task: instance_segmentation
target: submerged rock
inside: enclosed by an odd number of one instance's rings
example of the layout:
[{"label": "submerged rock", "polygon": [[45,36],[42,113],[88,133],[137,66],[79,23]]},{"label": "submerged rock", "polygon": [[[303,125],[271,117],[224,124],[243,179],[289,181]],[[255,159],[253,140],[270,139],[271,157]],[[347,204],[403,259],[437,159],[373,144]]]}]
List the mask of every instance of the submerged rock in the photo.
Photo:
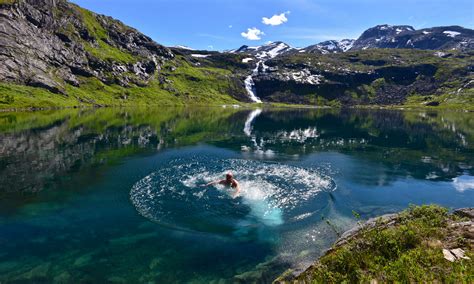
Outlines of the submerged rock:
[{"label": "submerged rock", "polygon": [[19,279],[23,279],[31,281],[37,281],[46,280],[48,277],[51,270],[51,264],[50,262],[46,262],[35,267],[29,271],[17,278]]}]

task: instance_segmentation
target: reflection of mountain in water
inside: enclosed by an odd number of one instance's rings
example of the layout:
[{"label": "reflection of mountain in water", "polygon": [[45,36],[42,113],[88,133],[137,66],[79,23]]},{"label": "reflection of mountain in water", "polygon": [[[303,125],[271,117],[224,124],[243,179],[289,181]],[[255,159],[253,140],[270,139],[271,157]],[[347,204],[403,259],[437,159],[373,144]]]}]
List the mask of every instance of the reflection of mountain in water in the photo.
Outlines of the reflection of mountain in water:
[{"label": "reflection of mountain in water", "polygon": [[0,121],[4,124],[0,128],[0,168],[1,192],[35,192],[54,185],[58,179],[66,175],[99,165],[103,166],[138,153],[152,153],[160,149],[182,145],[194,145],[200,142],[210,143],[220,147],[243,151],[244,155],[264,159],[286,160],[295,155],[301,156],[319,152],[334,151],[383,164],[398,174],[423,179],[450,180],[467,172],[473,174],[474,157],[473,150],[474,128],[470,114],[458,113],[426,113],[387,111],[281,110],[269,111],[225,110],[217,109],[169,109],[157,111],[151,110],[125,110],[111,109],[82,112],[76,110],[57,112],[0,115]]},{"label": "reflection of mountain in water", "polygon": [[4,165],[0,174],[2,181],[2,187],[5,186],[5,191],[39,191],[52,179],[66,173],[79,170],[85,166],[101,162],[100,152],[109,150],[120,151],[120,149],[144,148],[148,147],[159,148],[162,142],[154,131],[147,126],[131,127],[124,127],[113,129],[107,129],[101,133],[87,133],[86,129],[82,127],[74,129],[69,129],[66,121],[42,130],[4,135],[2,141],[2,161]]},{"label": "reflection of mountain in water", "polygon": [[[32,128],[0,134],[1,141],[0,146],[0,192],[36,192],[53,185],[65,175],[83,170],[92,166],[106,165],[117,161],[122,158],[139,153],[152,152],[168,147],[191,144],[208,139],[215,139],[213,131],[208,131],[208,128],[215,130],[219,129],[216,125],[224,125],[220,120],[234,114],[230,111],[222,115],[215,115],[209,122],[208,115],[212,116],[213,112],[198,110],[194,112],[179,110],[157,114],[150,111],[150,115],[145,115],[140,111],[107,109],[94,112],[74,112],[70,115],[65,115],[49,123]],[[34,120],[27,123],[34,124]]]},{"label": "reflection of mountain in water", "polygon": [[[282,112],[264,112],[253,118],[248,129],[252,129],[251,138],[253,143],[242,141],[241,149],[246,156],[257,158],[267,158],[271,157],[290,158],[295,155],[307,155],[313,153],[329,151],[335,151],[389,165],[390,175],[396,172],[400,175],[411,176],[421,179],[450,180],[460,175],[465,171],[472,171],[473,159],[473,149],[472,142],[474,138],[474,134],[468,114],[438,113],[424,113],[389,111],[374,111],[360,110],[336,112],[330,112],[294,110]],[[361,181],[365,183],[379,183],[383,180],[390,182],[390,178]]]}]

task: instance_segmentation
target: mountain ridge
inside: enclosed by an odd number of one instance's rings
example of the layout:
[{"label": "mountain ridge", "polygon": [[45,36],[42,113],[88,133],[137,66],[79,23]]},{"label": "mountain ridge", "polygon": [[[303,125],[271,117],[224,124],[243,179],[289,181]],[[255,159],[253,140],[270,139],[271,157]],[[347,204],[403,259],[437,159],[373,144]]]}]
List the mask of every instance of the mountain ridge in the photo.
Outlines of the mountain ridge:
[{"label": "mountain ridge", "polygon": [[280,55],[297,52],[319,53],[323,54],[341,52],[352,51],[375,48],[398,48],[430,50],[448,50],[452,49],[459,50],[469,50],[474,49],[474,30],[458,26],[440,26],[421,29],[417,30],[411,26],[407,25],[392,25],[384,24],[366,29],[357,39],[328,40],[302,48],[295,48],[281,41],[271,42],[263,45],[252,47],[244,45],[237,49],[226,52],[235,53],[247,53],[253,55],[258,54],[258,51],[267,49],[274,43],[283,44],[287,47],[277,55]]},{"label": "mountain ridge", "polygon": [[[447,92],[450,98],[458,94],[471,93],[473,85],[472,44],[473,30],[453,26],[416,30],[409,26],[380,25],[366,31],[357,40],[327,41],[303,49],[292,47],[281,41],[255,47],[246,46],[227,52],[196,50],[181,46],[166,47],[155,42],[149,37],[113,18],[91,12],[65,0],[0,0],[0,109],[31,107],[48,107],[92,105],[96,106],[140,104],[219,104],[249,102],[279,102],[296,104],[339,105],[376,104],[403,104],[411,97],[418,95],[427,100],[419,103],[434,104],[438,97]],[[394,37],[403,43],[407,36],[414,38],[409,49],[403,45],[385,48],[383,44],[391,44]],[[426,50],[430,46],[425,43],[432,36],[437,47],[449,48],[442,51]]]}]

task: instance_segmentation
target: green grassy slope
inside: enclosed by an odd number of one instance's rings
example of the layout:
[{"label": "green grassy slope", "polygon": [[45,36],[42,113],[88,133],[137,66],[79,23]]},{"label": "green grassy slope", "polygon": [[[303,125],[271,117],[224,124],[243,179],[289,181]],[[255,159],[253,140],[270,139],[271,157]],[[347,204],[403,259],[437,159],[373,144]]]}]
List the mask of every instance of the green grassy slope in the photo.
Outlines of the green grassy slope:
[{"label": "green grassy slope", "polygon": [[[346,243],[336,247],[320,258],[318,262],[298,277],[298,280],[306,280],[313,283],[434,283],[471,283],[474,275],[473,254],[468,242],[463,237],[463,232],[449,225],[465,221],[461,218],[447,213],[447,209],[433,205],[429,206],[413,207],[399,214],[396,226],[389,226],[380,220],[373,228],[365,228]],[[452,263],[443,258],[442,248],[456,248],[464,248],[471,260],[459,260]]]},{"label": "green grassy slope", "polygon": [[[46,108],[59,107],[90,106],[154,105],[214,104],[237,103],[236,99],[228,94],[234,92],[246,93],[243,84],[238,85],[233,78],[231,69],[202,66],[189,56],[177,55],[173,58],[164,60],[164,64],[154,72],[148,82],[141,81],[131,71],[121,75],[128,77],[131,82],[127,87],[119,84],[112,73],[108,74],[109,79],[105,82],[93,77],[85,77],[77,76],[80,84],[78,88],[58,78],[54,79],[62,88],[63,93],[54,93],[43,88],[27,86],[12,82],[0,82],[0,109]],[[113,44],[107,29],[108,24],[114,25],[115,29],[121,33],[126,34],[133,30],[117,21],[113,21],[106,18],[99,19],[97,14],[70,3],[67,9],[55,9],[53,12],[56,18],[66,19],[70,18],[79,19],[87,30],[88,36],[94,39],[88,41],[79,36],[80,32],[70,23],[59,28],[58,32],[66,36],[75,42],[80,44],[90,57],[100,62],[107,62],[122,65],[131,65],[142,60],[148,60],[139,54],[133,54],[128,50]],[[3,0],[0,4],[13,4],[14,0]],[[55,67],[50,67],[51,73],[55,73]]]},{"label": "green grassy slope", "polygon": [[190,66],[187,62],[178,58],[167,64],[176,66],[174,71],[164,71],[168,82],[162,85],[156,80],[150,82],[148,86],[140,86],[124,87],[117,85],[108,85],[94,78],[80,77],[81,85],[77,87],[67,84],[65,94],[57,94],[41,88],[5,83],[0,83],[0,109],[27,108],[31,107],[40,108],[86,106],[165,105],[204,104],[210,105],[238,103],[237,100],[228,95],[229,90],[235,87],[230,80],[230,71],[216,68],[198,68]]}]

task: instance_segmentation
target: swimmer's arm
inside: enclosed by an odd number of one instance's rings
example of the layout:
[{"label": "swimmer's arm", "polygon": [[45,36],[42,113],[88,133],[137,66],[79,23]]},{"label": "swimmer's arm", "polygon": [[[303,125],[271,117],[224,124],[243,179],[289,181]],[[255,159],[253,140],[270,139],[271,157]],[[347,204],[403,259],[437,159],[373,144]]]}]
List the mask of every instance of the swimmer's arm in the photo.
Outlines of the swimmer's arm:
[{"label": "swimmer's arm", "polygon": [[234,189],[235,187],[234,197],[235,197],[239,195],[241,190],[240,188],[240,184],[237,182],[235,182],[235,186]]},{"label": "swimmer's arm", "polygon": [[204,185],[202,185],[202,187],[206,187],[217,184],[221,184],[225,183],[225,180],[215,180],[217,181],[213,181],[208,183]]}]

